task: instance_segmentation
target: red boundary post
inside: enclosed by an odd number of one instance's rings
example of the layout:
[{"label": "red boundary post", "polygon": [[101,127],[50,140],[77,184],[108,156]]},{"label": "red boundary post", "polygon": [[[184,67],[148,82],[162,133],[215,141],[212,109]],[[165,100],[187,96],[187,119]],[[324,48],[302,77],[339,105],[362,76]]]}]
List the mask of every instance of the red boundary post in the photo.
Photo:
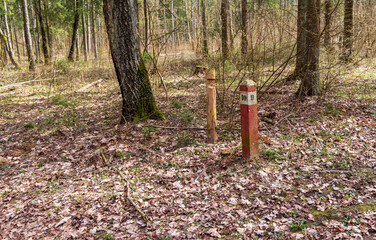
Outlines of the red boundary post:
[{"label": "red boundary post", "polygon": [[259,158],[258,133],[258,127],[257,104],[257,90],[255,82],[247,80],[242,82],[240,86],[240,100],[241,122],[242,149],[244,159],[245,158]]}]

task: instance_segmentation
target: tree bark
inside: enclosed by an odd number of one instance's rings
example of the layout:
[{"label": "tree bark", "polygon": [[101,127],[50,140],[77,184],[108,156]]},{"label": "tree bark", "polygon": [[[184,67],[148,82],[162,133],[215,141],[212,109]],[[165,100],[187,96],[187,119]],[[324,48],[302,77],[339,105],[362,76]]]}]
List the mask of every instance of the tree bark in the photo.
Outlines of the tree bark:
[{"label": "tree bark", "polygon": [[77,38],[77,34],[79,23],[79,7],[82,5],[80,4],[82,0],[75,0],[74,17],[74,21],[72,35],[71,44],[69,53],[68,58],[69,61],[74,61],[75,46],[76,44]]},{"label": "tree bark", "polygon": [[343,51],[342,56],[343,60],[347,61],[351,59],[352,52],[353,38],[353,0],[345,0],[344,13],[344,23],[343,44]]},{"label": "tree bark", "polygon": [[222,24],[221,29],[222,51],[222,55],[223,61],[228,60],[229,56],[228,39],[228,9],[229,5],[228,0],[221,0],[221,20]]},{"label": "tree bark", "polygon": [[206,18],[205,0],[201,0],[202,20],[202,24],[203,42],[203,52],[204,56],[208,56],[209,52],[208,47],[207,33]]},{"label": "tree bark", "polygon": [[48,42],[49,54],[50,59],[53,59],[53,41],[50,28],[49,8],[48,4],[48,0],[44,0],[44,10],[45,14],[46,32]]},{"label": "tree bark", "polygon": [[6,1],[3,1],[4,10],[5,12],[4,17],[5,33],[3,33],[1,29],[0,32],[2,40],[5,44],[6,46],[6,50],[12,63],[15,67],[17,70],[21,69],[19,64],[18,63],[15,59],[14,54],[12,47],[12,42],[11,44],[10,38],[9,27],[7,17],[7,8]]},{"label": "tree bark", "polygon": [[147,4],[147,0],[144,0],[143,3],[144,19],[144,45],[147,52],[148,49],[148,19]]},{"label": "tree bark", "polygon": [[331,38],[330,34],[331,30],[331,17],[332,5],[331,1],[333,0],[325,0],[325,24],[324,41],[324,45],[327,50],[330,50],[331,46]]},{"label": "tree bark", "polygon": [[27,0],[22,0],[22,10],[24,22],[24,32],[26,44],[27,56],[28,54],[29,70],[31,71],[35,71],[35,63],[33,51],[32,41],[30,31],[29,17],[28,14]]},{"label": "tree bark", "polygon": [[296,65],[294,75],[299,78],[299,77],[305,70],[306,59],[307,55],[306,48],[307,31],[306,26],[307,1],[308,0],[298,0],[298,10],[297,31],[297,46]]},{"label": "tree bark", "polygon": [[248,20],[248,13],[247,4],[247,0],[241,0],[241,32],[241,51],[243,59],[244,60],[246,60],[248,48],[247,34]]},{"label": "tree bark", "polygon": [[97,49],[96,37],[95,26],[95,19],[94,8],[95,8],[94,4],[94,0],[91,0],[91,30],[92,40],[94,55],[95,59],[97,59],[98,58]]},{"label": "tree bark", "polygon": [[82,15],[82,27],[83,41],[83,45],[84,57],[84,61],[88,61],[88,57],[87,44],[87,38],[85,28],[85,20],[83,12],[82,11],[81,17]]},{"label": "tree bark", "polygon": [[320,45],[320,0],[307,0],[306,25],[307,32],[306,43],[306,57],[305,70],[302,79],[301,84],[298,91],[298,96],[312,96],[321,94],[320,81],[319,63]]},{"label": "tree bark", "polygon": [[44,56],[45,63],[46,65],[50,64],[50,60],[49,53],[47,36],[43,19],[42,9],[41,0],[36,0],[36,13],[38,18],[39,24],[40,29],[42,38],[42,48]]},{"label": "tree bark", "polygon": [[103,0],[103,6],[104,14],[111,53],[122,96],[122,114],[121,123],[128,121],[137,121],[149,119],[165,119],[156,104],[151,87],[147,70],[141,56],[137,36],[137,2],[134,0]]}]

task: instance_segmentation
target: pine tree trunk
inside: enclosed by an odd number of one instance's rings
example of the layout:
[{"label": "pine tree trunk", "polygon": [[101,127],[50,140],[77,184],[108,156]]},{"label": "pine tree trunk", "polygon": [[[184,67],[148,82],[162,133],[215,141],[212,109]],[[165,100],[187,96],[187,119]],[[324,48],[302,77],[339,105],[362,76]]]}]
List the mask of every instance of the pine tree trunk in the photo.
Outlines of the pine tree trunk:
[{"label": "pine tree trunk", "polygon": [[331,46],[331,38],[330,34],[331,28],[331,16],[332,6],[331,1],[333,0],[325,0],[325,24],[324,41],[324,45],[327,50],[330,50]]},{"label": "pine tree trunk", "polygon": [[88,61],[87,45],[86,33],[85,28],[85,20],[83,12],[81,15],[82,17],[82,26],[83,42],[83,47],[84,57],[84,61]]},{"label": "pine tree trunk", "polygon": [[202,21],[202,25],[203,41],[203,52],[204,56],[208,56],[209,52],[208,47],[207,32],[206,19],[205,0],[201,0]]},{"label": "pine tree trunk", "polygon": [[248,47],[247,35],[248,19],[248,13],[247,4],[247,0],[241,0],[241,29],[242,33],[241,38],[241,51],[243,59],[244,60],[246,60]]},{"label": "pine tree trunk", "polygon": [[50,60],[49,53],[47,36],[44,24],[42,10],[41,0],[36,0],[36,7],[37,11],[36,13],[38,17],[39,25],[41,33],[42,39],[42,48],[44,56],[45,63],[46,65],[50,64]]},{"label": "pine tree trunk", "polygon": [[48,0],[44,0],[44,9],[45,15],[46,31],[48,43],[49,55],[50,59],[53,59],[54,54],[53,49],[53,41],[50,28],[50,22],[49,13]]},{"label": "pine tree trunk", "polygon": [[228,0],[221,0],[221,31],[222,49],[222,57],[223,61],[227,60],[229,58],[228,39],[228,7],[229,5]]},{"label": "pine tree trunk", "polygon": [[137,2],[133,0],[103,0],[103,6],[104,14],[107,30],[110,48],[111,53],[122,96],[122,115],[121,122],[130,121],[137,121],[149,119],[164,119],[164,117],[157,107],[150,84],[148,73],[140,53],[139,45],[137,37]]},{"label": "pine tree trunk", "polygon": [[175,28],[174,10],[174,3],[173,5],[174,1],[172,0],[171,1],[171,13],[172,29],[172,39],[173,45],[174,45],[176,41]]},{"label": "pine tree trunk", "polygon": [[22,0],[22,10],[24,22],[24,32],[26,44],[27,54],[28,55],[29,69],[30,71],[34,71],[35,69],[35,63],[33,51],[31,36],[30,31],[29,17],[28,14],[27,0]]},{"label": "pine tree trunk", "polygon": [[79,10],[80,2],[83,0],[75,0],[74,17],[73,29],[72,34],[71,44],[69,53],[68,58],[69,61],[74,61],[75,46],[77,41],[77,34],[79,23]]},{"label": "pine tree trunk", "polygon": [[344,23],[343,44],[343,50],[342,57],[345,61],[349,61],[351,58],[352,53],[353,37],[353,0],[345,0],[344,13]]},{"label": "pine tree trunk", "polygon": [[94,4],[94,0],[91,0],[91,31],[93,47],[94,55],[95,59],[99,58],[98,57],[97,51],[96,34],[95,27],[95,23]]},{"label": "pine tree trunk", "polygon": [[321,94],[320,81],[319,63],[320,47],[320,0],[307,0],[306,25],[307,32],[306,43],[306,55],[305,71],[304,71],[300,87],[298,91],[298,96],[312,96]]},{"label": "pine tree trunk", "polygon": [[148,49],[148,19],[147,4],[147,0],[144,0],[143,3],[144,19],[144,45],[147,52]]},{"label": "pine tree trunk", "polygon": [[305,71],[306,57],[307,57],[306,46],[307,33],[306,24],[307,2],[307,0],[298,0],[298,10],[297,31],[297,46],[296,65],[294,75],[299,78],[301,74]]}]

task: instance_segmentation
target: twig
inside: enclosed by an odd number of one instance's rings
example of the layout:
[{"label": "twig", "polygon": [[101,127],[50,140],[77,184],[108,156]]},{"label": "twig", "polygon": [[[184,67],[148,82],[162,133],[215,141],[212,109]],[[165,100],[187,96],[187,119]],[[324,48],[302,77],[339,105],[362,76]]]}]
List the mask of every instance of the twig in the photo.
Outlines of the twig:
[{"label": "twig", "polygon": [[173,129],[188,130],[193,130],[204,131],[208,130],[206,128],[192,127],[175,127],[159,126],[153,125],[149,125],[145,127],[151,127],[165,129]]},{"label": "twig", "polygon": [[110,169],[111,169],[118,174],[123,181],[125,181],[126,185],[126,197],[127,199],[133,206],[142,217],[148,227],[149,222],[149,218],[148,217],[139,207],[133,200],[131,197],[129,182],[123,174],[115,167],[110,167]]}]

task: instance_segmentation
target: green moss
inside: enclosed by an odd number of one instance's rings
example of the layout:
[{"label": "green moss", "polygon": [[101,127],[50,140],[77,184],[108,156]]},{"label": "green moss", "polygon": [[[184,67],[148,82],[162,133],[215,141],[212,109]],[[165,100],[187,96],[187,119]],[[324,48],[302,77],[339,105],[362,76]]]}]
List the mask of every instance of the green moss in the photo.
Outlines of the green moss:
[{"label": "green moss", "polygon": [[165,118],[157,106],[151,89],[149,76],[145,65],[143,60],[141,59],[139,64],[139,68],[137,73],[137,77],[140,82],[138,105],[136,105],[134,109],[134,113],[133,122],[144,121],[148,119],[161,120],[165,120]]}]

